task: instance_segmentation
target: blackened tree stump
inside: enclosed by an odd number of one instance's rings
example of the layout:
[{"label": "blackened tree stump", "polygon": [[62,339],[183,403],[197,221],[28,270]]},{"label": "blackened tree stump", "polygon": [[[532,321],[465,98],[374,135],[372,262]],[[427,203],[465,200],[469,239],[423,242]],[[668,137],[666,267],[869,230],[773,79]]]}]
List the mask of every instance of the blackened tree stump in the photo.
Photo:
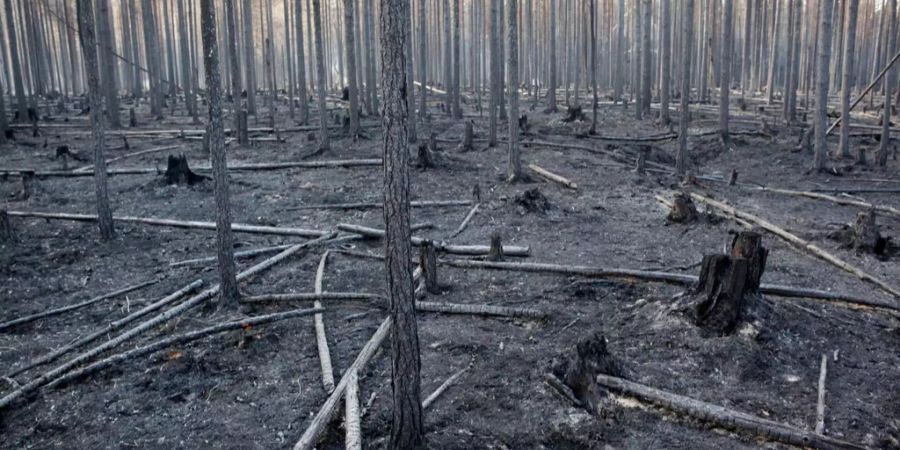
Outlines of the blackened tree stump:
[{"label": "blackened tree stump", "polygon": [[877,223],[877,213],[873,210],[858,213],[858,214],[853,224],[845,225],[839,230],[830,234],[829,237],[840,242],[844,248],[850,248],[860,252],[865,252],[872,253],[879,256],[885,256],[888,252],[890,239],[881,234],[879,225]]},{"label": "blackened tree stump", "polygon": [[432,152],[428,143],[420,143],[417,148],[417,159],[416,166],[421,169],[425,169],[434,168],[436,165],[434,154]]},{"label": "blackened tree stump", "polygon": [[765,267],[768,255],[768,250],[762,246],[762,236],[759,232],[753,231],[745,231],[736,234],[732,242],[730,256],[734,258],[740,258],[747,259],[749,264],[748,271],[748,277],[746,289],[747,293],[755,294],[759,292],[761,280]]},{"label": "blackened tree stump", "polygon": [[192,185],[201,182],[209,178],[195,173],[189,167],[186,157],[182,154],[177,156],[169,155],[167,163],[167,168],[164,176],[167,184],[185,185],[183,184]]},{"label": "blackened tree stump", "polygon": [[501,261],[503,258],[502,237],[499,231],[494,231],[491,236],[489,253],[486,258],[489,261]]},{"label": "blackened tree stump", "polygon": [[458,149],[459,151],[464,152],[470,151],[474,149],[474,136],[473,121],[469,120],[465,122],[465,127],[463,140],[460,145]]},{"label": "blackened tree stump", "polygon": [[601,412],[601,406],[605,391],[596,381],[596,377],[600,374],[621,377],[623,374],[623,370],[618,360],[609,353],[604,335],[598,332],[586,339],[578,342],[574,351],[567,354],[552,364],[551,372],[567,386],[571,389],[572,393],[584,408],[592,413],[597,414]]},{"label": "blackened tree stump", "polygon": [[0,210],[0,243],[11,243],[17,241],[8,215],[5,210]]},{"label": "blackened tree stump", "polygon": [[569,106],[566,113],[566,117],[562,119],[563,122],[584,121],[586,120],[586,116],[581,106],[579,105],[572,105],[574,106]]},{"label": "blackened tree stump", "polygon": [[675,223],[689,223],[695,221],[699,216],[696,208],[690,196],[682,191],[674,195],[671,209],[667,217],[667,221]]},{"label": "blackened tree stump", "polygon": [[426,290],[432,294],[439,294],[441,291],[438,281],[437,272],[437,260],[436,249],[431,240],[424,240],[419,250],[419,261]]}]

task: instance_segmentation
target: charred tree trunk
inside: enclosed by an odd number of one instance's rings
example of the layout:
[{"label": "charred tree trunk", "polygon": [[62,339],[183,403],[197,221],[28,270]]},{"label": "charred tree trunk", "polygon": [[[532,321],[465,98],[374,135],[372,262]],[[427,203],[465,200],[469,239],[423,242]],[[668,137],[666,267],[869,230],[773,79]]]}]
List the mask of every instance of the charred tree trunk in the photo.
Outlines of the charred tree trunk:
[{"label": "charred tree trunk", "polygon": [[684,175],[686,172],[686,156],[688,140],[688,128],[690,120],[690,112],[689,108],[691,73],[691,47],[693,40],[693,30],[694,0],[685,0],[684,5],[682,31],[682,60],[681,75],[682,79],[680,92],[680,122],[678,138],[678,149],[676,157],[676,170],[679,175]]},{"label": "charred tree trunk", "polygon": [[99,69],[95,37],[93,5],[90,0],[77,0],[77,7],[80,36],[88,80],[88,95],[91,109],[90,113],[92,134],[94,141],[94,165],[95,199],[97,203],[99,229],[102,240],[112,240],[116,235],[108,196],[106,162],[104,155],[105,135],[101,102],[101,95],[99,77]]},{"label": "charred tree trunk", "polygon": [[389,448],[399,450],[425,448],[425,443],[420,380],[421,366],[411,262],[410,224],[408,128],[406,58],[409,5],[409,0],[380,0],[380,33],[382,72],[382,96],[384,101],[383,128],[384,193],[385,253],[388,292],[390,297],[392,365],[393,419]]},{"label": "charred tree trunk", "polygon": [[231,85],[234,121],[234,130],[232,134],[238,141],[242,146],[247,142],[246,127],[242,127],[241,116],[242,107],[241,96],[241,71],[240,66],[241,62],[238,50],[238,40],[236,10],[234,4],[235,0],[224,0],[225,8],[225,19],[227,30],[227,50],[229,54],[229,60],[231,75]]},{"label": "charred tree trunk", "polygon": [[821,0],[819,13],[820,17],[818,47],[819,45],[816,75],[815,136],[815,156],[813,169],[821,171],[825,168],[827,153],[827,106],[829,83],[829,63],[831,55],[831,43],[833,0]]},{"label": "charred tree trunk", "polygon": [[850,140],[849,131],[851,122],[850,109],[850,98],[854,83],[854,72],[856,64],[855,58],[856,54],[856,41],[857,19],[859,7],[859,0],[848,0],[844,39],[843,60],[843,69],[841,85],[841,119],[839,149],[839,156],[843,158],[848,158],[851,156],[850,149]]},{"label": "charred tree trunk", "polygon": [[296,0],[295,9],[295,16],[296,36],[295,36],[297,59],[297,79],[298,89],[297,93],[299,100],[299,113],[298,122],[305,125],[309,120],[309,103],[307,85],[306,61],[304,41],[304,32],[302,15],[303,7],[302,8],[303,0]]},{"label": "charred tree trunk", "polygon": [[109,0],[95,0],[97,7],[97,16],[100,20],[97,24],[97,31],[99,39],[100,57],[100,62],[102,69],[102,79],[104,95],[106,102],[106,113],[111,128],[121,128],[121,121],[119,115],[118,84],[118,60],[114,54],[116,46],[115,40],[110,23]]},{"label": "charred tree trunk", "polygon": [[453,49],[452,82],[452,96],[451,103],[452,117],[457,120],[462,119],[461,98],[461,92],[460,67],[462,63],[461,47],[460,43],[461,31],[460,23],[461,7],[461,0],[454,0],[453,13],[453,41],[452,45]]},{"label": "charred tree trunk", "polygon": [[353,12],[355,0],[344,0],[344,32],[346,55],[346,62],[348,70],[349,112],[349,134],[355,141],[359,135],[359,97],[357,81],[356,59],[356,55],[354,35],[355,29]]},{"label": "charred tree trunk", "polygon": [[652,39],[651,20],[652,16],[652,0],[642,0],[643,4],[641,12],[643,16],[641,37],[642,41],[641,59],[642,57],[641,68],[642,73],[641,80],[641,99],[640,106],[641,112],[638,118],[645,118],[649,116],[651,107],[652,65],[651,41]]},{"label": "charred tree trunk", "polygon": [[320,0],[313,0],[313,10],[315,34],[316,63],[317,79],[317,94],[318,98],[317,107],[319,115],[319,124],[320,128],[319,143],[318,151],[326,151],[329,147],[326,96],[326,85],[325,56],[322,17]]},{"label": "charred tree trunk", "polygon": [[[896,67],[888,70],[885,76],[884,87],[884,104],[883,109],[881,141],[875,158],[878,165],[882,167],[886,166],[889,152],[891,148],[890,139],[891,97],[891,90],[896,84],[895,79]],[[896,38],[897,22],[896,18],[897,0],[888,0],[888,13],[889,29],[886,42],[887,57],[891,57],[896,51]]]},{"label": "charred tree trunk", "polygon": [[517,118],[519,118],[519,69],[518,56],[519,52],[518,35],[518,13],[517,0],[508,0],[509,4],[508,54],[509,118],[508,122],[509,136],[509,147],[507,177],[510,182],[520,181],[523,176],[519,144],[519,131]]},{"label": "charred tree trunk", "polygon": [[214,186],[214,195],[216,208],[217,252],[220,280],[220,291],[223,301],[231,307],[236,307],[239,299],[233,250],[232,222],[227,171],[224,126],[222,114],[222,91],[218,52],[216,22],[213,0],[200,0],[201,23],[206,85],[208,98],[208,119],[207,130],[209,149],[211,155]]},{"label": "charred tree trunk", "polygon": [[158,119],[162,117],[162,108],[163,100],[161,88],[161,62],[159,58],[159,40],[154,9],[154,3],[150,0],[142,0],[142,6],[143,26],[144,32],[145,50],[150,88],[150,94],[151,114]]},{"label": "charred tree trunk", "polygon": [[730,98],[732,53],[733,39],[733,2],[725,1],[724,8],[722,26],[722,41],[721,52],[720,99],[720,109],[719,113],[720,125],[720,131],[723,142],[729,142],[729,114]]},{"label": "charred tree trunk", "polygon": [[12,0],[4,0],[6,16],[7,33],[13,78],[13,86],[15,90],[16,106],[16,110],[20,121],[26,121],[28,117],[28,106],[21,67],[18,40],[18,36],[16,30],[16,22],[13,11]]},{"label": "charred tree trunk", "polygon": [[256,67],[255,48],[253,40],[253,30],[252,9],[250,0],[243,0],[242,9],[244,55],[245,83],[245,87],[247,98],[247,105],[248,113],[252,115],[257,115],[256,94]]},{"label": "charred tree trunk", "polygon": [[660,88],[660,124],[665,127],[669,125],[670,121],[670,114],[669,110],[670,102],[671,76],[671,54],[672,50],[671,37],[671,32],[670,1],[661,0],[661,15],[660,19],[662,31],[662,38],[660,44],[661,71]]},{"label": "charred tree trunk", "polygon": [[547,101],[548,103],[546,112],[551,113],[558,111],[556,89],[558,84],[557,79],[558,68],[557,67],[557,46],[556,42],[557,26],[557,5],[558,0],[550,0],[550,12],[549,47],[549,75]]},{"label": "charred tree trunk", "polygon": [[501,20],[498,16],[498,2],[501,0],[490,0],[490,6],[490,79],[491,83],[490,92],[489,127],[488,145],[494,148],[497,144],[498,110],[502,98],[501,87],[499,79],[501,71],[499,66],[503,63],[499,59],[499,47],[501,46],[500,39],[499,23]]}]

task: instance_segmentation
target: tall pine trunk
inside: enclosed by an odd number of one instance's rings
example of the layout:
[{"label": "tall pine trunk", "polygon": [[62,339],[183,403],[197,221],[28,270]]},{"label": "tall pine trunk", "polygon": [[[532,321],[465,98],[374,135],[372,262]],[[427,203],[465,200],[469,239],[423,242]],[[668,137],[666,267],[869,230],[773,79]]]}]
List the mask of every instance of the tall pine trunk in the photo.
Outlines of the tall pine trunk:
[{"label": "tall pine trunk", "polygon": [[[825,168],[827,153],[826,131],[828,126],[827,115],[827,105],[829,85],[829,64],[831,53],[832,14],[834,0],[819,0],[820,4],[819,16],[820,14],[816,80],[815,122],[815,142],[814,169],[821,171]],[[890,101],[886,99],[886,103]]]},{"label": "tall pine trunk", "polygon": [[852,90],[854,83],[854,75],[856,51],[856,40],[857,20],[859,8],[859,0],[848,0],[843,49],[844,56],[841,89],[841,121],[840,130],[839,153],[840,157],[850,157],[850,138],[849,133],[851,121],[850,108],[850,99]]},{"label": "tall pine trunk", "polygon": [[722,40],[720,66],[720,108],[719,115],[721,136],[724,142],[729,142],[729,113],[730,99],[731,77],[732,50],[733,42],[733,2],[726,1],[724,7],[722,25]]},{"label": "tall pine trunk", "polygon": [[346,55],[346,61],[348,73],[349,111],[349,134],[355,141],[359,135],[359,115],[360,117],[358,91],[354,34],[355,30],[354,21],[354,0],[344,0],[344,32]]},{"label": "tall pine trunk", "polygon": [[670,122],[670,115],[669,108],[670,104],[671,78],[671,54],[672,50],[671,37],[671,2],[667,0],[661,0],[661,10],[660,25],[662,29],[662,34],[660,54],[661,61],[660,100],[660,124],[663,126],[668,126]]},{"label": "tall pine trunk", "polygon": [[[891,89],[895,87],[895,78],[896,68],[892,68],[885,73],[884,88],[884,105],[883,109],[881,141],[876,154],[876,160],[878,165],[884,167],[887,162],[889,150],[891,149],[890,138],[891,96]],[[886,44],[886,58],[892,58],[896,50],[896,38],[897,22],[896,18],[897,0],[888,0],[888,19],[889,23]]]},{"label": "tall pine trunk", "polygon": [[326,82],[324,44],[323,29],[321,7],[321,0],[313,0],[313,11],[315,35],[316,64],[317,78],[317,107],[319,114],[320,129],[319,144],[318,151],[326,151],[329,147],[326,98]]},{"label": "tall pine trunk", "polygon": [[509,106],[509,118],[508,122],[509,138],[508,165],[507,175],[510,182],[522,180],[522,169],[519,144],[519,124],[518,120],[519,114],[519,70],[518,15],[517,0],[508,0],[508,66]]},{"label": "tall pine trunk", "polygon": [[12,0],[4,0],[6,14],[7,34],[9,45],[9,50],[12,68],[13,78],[13,85],[16,97],[16,108],[19,120],[24,121],[28,120],[28,103],[26,97],[19,51],[18,38],[12,5]]},{"label": "tall pine trunk", "polygon": [[298,120],[300,124],[306,124],[309,119],[309,103],[307,85],[306,59],[305,55],[303,19],[302,21],[303,0],[296,0],[295,9],[296,40],[297,62],[297,79],[298,89],[297,94],[299,98],[299,116]]},{"label": "tall pine trunk", "polygon": [[688,141],[688,129],[690,118],[689,102],[691,90],[691,64],[693,36],[694,8],[694,0],[684,0],[684,10],[682,16],[682,61],[681,74],[680,121],[678,137],[678,150],[676,156],[676,170],[679,175],[684,175],[686,172],[686,157]]}]

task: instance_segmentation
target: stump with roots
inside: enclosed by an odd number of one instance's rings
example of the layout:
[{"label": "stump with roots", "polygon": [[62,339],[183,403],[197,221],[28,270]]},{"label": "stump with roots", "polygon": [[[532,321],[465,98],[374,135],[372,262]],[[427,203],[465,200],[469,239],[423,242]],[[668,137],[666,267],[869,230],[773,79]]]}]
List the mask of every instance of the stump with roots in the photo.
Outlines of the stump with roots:
[{"label": "stump with roots", "polygon": [[164,176],[167,184],[184,185],[182,184],[192,185],[208,179],[208,177],[197,174],[192,171],[189,166],[186,158],[183,154],[177,156],[169,155],[167,163],[167,168]]},{"label": "stump with roots", "polygon": [[689,292],[689,298],[693,307],[693,318],[696,325],[713,334],[720,335],[730,335],[743,320],[749,309],[758,298],[761,277],[765,269],[768,252],[762,245],[759,233],[750,231],[738,234],[733,240],[730,255],[716,254],[704,256],[698,282]]},{"label": "stump with roots", "polygon": [[14,232],[8,215],[6,210],[0,210],[0,243],[12,243],[16,241],[15,233]]},{"label": "stump with roots", "polygon": [[644,175],[646,172],[646,161],[647,157],[650,152],[650,146],[641,146],[638,155],[636,162],[635,168],[635,172],[640,175]]},{"label": "stump with roots", "polygon": [[463,140],[457,149],[462,152],[470,151],[474,149],[474,134],[473,121],[469,120],[465,122],[465,127]]},{"label": "stump with roots", "polygon": [[586,120],[586,116],[583,109],[580,105],[572,105],[574,106],[569,106],[566,113],[566,117],[562,119],[563,122],[584,121]]},{"label": "stump with roots", "polygon": [[667,216],[667,221],[674,223],[689,223],[695,221],[699,216],[695,205],[688,194],[683,192],[675,193],[669,214]]},{"label": "stump with roots", "polygon": [[849,225],[844,225],[842,229],[829,235],[833,239],[838,240],[846,248],[851,248],[857,251],[873,253],[880,256],[884,256],[888,251],[890,239],[881,234],[879,225],[876,223],[877,215],[875,210],[859,212],[853,224]]},{"label": "stump with roots", "polygon": [[588,338],[577,343],[575,349],[552,363],[551,372],[571,390],[574,397],[586,409],[592,413],[597,414],[601,412],[605,390],[596,383],[596,376],[600,374],[621,377],[624,373],[620,362],[608,352],[606,339],[602,333],[597,332]]},{"label": "stump with roots", "polygon": [[437,260],[436,249],[431,240],[424,240],[419,251],[419,262],[422,272],[422,279],[427,292],[433,294],[439,294],[441,291],[438,281],[437,270]]},{"label": "stump with roots", "polygon": [[489,252],[486,258],[489,261],[500,261],[503,259],[502,236],[499,231],[494,231],[491,235]]}]

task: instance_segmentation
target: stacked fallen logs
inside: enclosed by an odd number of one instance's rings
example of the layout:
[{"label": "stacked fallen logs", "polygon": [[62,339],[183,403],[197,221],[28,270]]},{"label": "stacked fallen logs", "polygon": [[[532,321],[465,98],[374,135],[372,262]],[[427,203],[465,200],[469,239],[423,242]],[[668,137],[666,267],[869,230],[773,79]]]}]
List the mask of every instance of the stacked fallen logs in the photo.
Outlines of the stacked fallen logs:
[{"label": "stacked fallen logs", "polygon": [[[490,246],[478,245],[465,245],[451,244],[443,242],[435,242],[434,245],[436,250],[440,252],[454,254],[480,256],[487,255],[490,251]],[[385,234],[384,230],[377,229],[358,225],[346,224],[338,224],[337,228],[343,231],[358,234],[372,238],[383,238]],[[504,246],[503,251],[505,255],[514,256],[529,256],[530,252],[529,247],[513,246]],[[411,241],[414,246],[421,246],[425,239],[420,237],[413,236]]]}]

